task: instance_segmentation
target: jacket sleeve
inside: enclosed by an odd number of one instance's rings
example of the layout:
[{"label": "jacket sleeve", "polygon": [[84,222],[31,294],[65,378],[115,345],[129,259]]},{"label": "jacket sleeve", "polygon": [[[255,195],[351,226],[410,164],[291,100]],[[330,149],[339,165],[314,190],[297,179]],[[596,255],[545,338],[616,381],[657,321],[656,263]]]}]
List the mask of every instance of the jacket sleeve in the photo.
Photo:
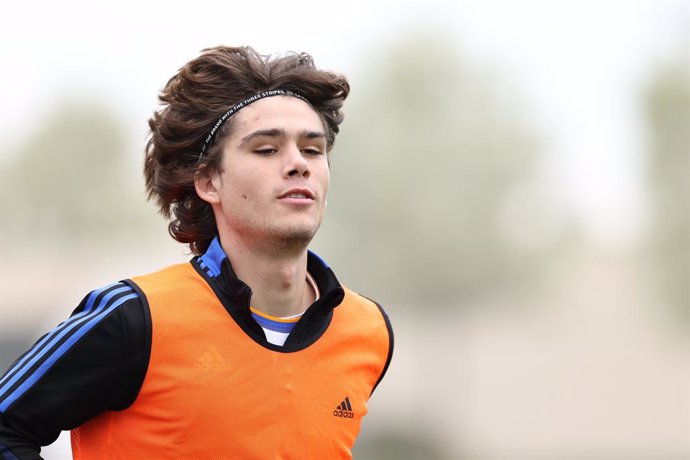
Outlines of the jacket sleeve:
[{"label": "jacket sleeve", "polygon": [[92,292],[85,297],[69,318],[36,342],[30,349],[14,362],[0,379],[0,459],[29,459],[40,458],[40,448],[55,441],[61,431],[75,428],[103,411],[124,409],[133,403],[142,384],[146,372],[150,352],[151,328],[150,313],[141,293],[128,283],[120,282]]}]

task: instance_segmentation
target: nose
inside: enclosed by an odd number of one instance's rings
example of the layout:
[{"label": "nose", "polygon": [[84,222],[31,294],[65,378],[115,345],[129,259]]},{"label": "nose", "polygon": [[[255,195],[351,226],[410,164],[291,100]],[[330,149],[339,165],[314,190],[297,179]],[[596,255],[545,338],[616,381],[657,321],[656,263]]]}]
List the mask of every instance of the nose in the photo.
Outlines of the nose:
[{"label": "nose", "polygon": [[307,160],[299,149],[297,145],[292,145],[285,151],[286,157],[284,167],[285,174],[289,177],[299,177],[299,176],[307,178],[310,176],[310,171],[309,164]]}]

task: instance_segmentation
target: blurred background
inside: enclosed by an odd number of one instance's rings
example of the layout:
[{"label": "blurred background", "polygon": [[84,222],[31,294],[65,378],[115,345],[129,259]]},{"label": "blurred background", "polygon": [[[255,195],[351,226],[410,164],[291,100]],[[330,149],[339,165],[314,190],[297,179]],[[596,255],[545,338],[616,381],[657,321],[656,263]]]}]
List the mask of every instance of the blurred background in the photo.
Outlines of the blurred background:
[{"label": "blurred background", "polygon": [[[158,106],[157,94],[178,68],[208,46],[248,44],[265,53],[293,50],[311,52],[318,66],[346,74],[353,88],[332,160],[332,186],[327,217],[313,248],[333,266],[343,283],[379,301],[389,311],[396,333],[396,351],[389,373],[372,398],[354,454],[359,459],[685,459],[690,456],[690,9],[689,1],[563,2],[356,0],[340,4],[302,0],[287,2],[107,2],[69,0],[13,3],[0,16],[0,239],[0,367],[4,369],[39,336],[65,318],[90,289],[190,258],[187,250],[167,237],[166,224],[145,199],[141,171],[148,119]],[[46,458],[69,458],[68,435],[44,451]]]}]

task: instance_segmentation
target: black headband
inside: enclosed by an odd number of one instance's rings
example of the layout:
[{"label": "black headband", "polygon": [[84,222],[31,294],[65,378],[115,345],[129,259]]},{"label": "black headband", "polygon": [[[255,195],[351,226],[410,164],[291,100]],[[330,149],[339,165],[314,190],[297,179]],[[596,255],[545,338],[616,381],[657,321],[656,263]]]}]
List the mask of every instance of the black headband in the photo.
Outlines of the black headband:
[{"label": "black headband", "polygon": [[259,93],[254,95],[237,103],[221,116],[209,132],[200,149],[199,160],[201,160],[212,143],[220,127],[235,113],[244,107],[256,101],[267,97],[284,95],[298,98],[308,103],[307,99],[298,94],[288,90],[279,89],[275,89]]}]

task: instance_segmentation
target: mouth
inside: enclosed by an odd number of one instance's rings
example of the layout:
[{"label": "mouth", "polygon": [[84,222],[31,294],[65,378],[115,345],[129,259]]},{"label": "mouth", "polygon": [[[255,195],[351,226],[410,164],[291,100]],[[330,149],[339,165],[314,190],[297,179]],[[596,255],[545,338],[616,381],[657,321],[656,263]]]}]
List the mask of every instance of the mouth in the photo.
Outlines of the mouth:
[{"label": "mouth", "polygon": [[277,197],[280,199],[300,199],[304,200],[306,199],[310,200],[314,200],[314,195],[312,191],[308,189],[291,189]]}]

